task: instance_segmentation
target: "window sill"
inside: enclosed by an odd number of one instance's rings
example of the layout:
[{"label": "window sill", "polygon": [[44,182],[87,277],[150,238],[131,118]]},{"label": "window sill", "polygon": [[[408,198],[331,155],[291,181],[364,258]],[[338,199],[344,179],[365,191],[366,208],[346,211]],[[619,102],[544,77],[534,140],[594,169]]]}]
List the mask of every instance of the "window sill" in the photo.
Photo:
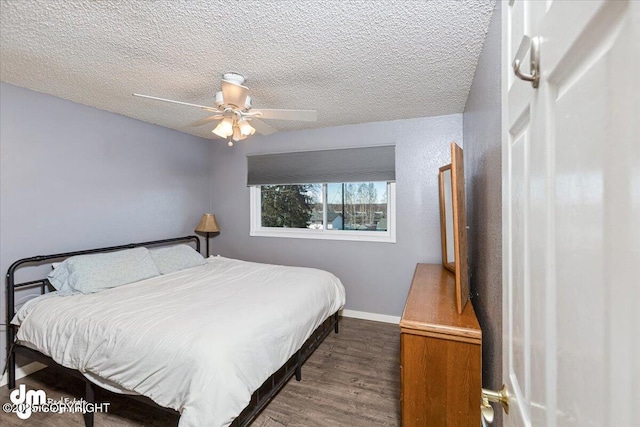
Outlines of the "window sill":
[{"label": "window sill", "polygon": [[250,230],[250,236],[255,237],[267,237],[290,238],[328,240],[359,241],[368,242],[391,243],[396,243],[395,235],[388,232],[374,232],[352,231],[343,231],[335,232],[324,230],[325,231],[317,230],[318,231],[303,229],[298,231],[291,229],[280,229],[274,230],[266,229]]}]

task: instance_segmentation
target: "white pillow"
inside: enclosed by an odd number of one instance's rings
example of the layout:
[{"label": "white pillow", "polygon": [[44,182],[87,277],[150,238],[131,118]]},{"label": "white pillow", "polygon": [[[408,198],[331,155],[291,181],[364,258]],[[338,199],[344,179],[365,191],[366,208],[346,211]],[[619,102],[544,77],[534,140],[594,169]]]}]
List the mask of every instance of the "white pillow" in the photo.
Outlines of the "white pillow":
[{"label": "white pillow", "polygon": [[74,292],[69,283],[69,277],[70,273],[67,266],[66,262],[59,262],[57,263],[52,263],[52,271],[48,274],[47,278],[51,284],[59,293],[66,294],[72,293]]},{"label": "white pillow", "polygon": [[160,274],[146,247],[137,248],[119,251],[70,257],[57,266],[47,277],[54,287],[63,293],[76,291],[88,294],[138,281],[155,276]]},{"label": "white pillow", "polygon": [[161,274],[166,274],[192,267],[206,264],[205,258],[199,253],[191,247],[185,244],[182,244],[163,248],[153,249],[150,252],[152,258]]}]

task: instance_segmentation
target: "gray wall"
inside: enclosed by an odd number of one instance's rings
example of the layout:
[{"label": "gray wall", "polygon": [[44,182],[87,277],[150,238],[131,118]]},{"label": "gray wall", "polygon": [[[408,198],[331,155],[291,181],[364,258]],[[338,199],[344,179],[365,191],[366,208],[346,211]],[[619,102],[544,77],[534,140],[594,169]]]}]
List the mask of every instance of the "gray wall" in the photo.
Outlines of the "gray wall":
[{"label": "gray wall", "polygon": [[[499,390],[502,383],[501,367],[502,335],[502,292],[501,179],[501,107],[501,2],[498,1],[491,21],[464,112],[465,168],[467,207],[469,231],[468,237],[469,245],[470,280],[473,304],[481,325],[483,334],[483,386]],[[496,410],[497,422],[493,425],[501,425],[501,411]]]},{"label": "gray wall", "polygon": [[[178,236],[192,233],[200,217],[210,207],[210,141],[7,84],[0,83],[0,270],[3,277],[12,262],[23,257]],[[5,329],[3,325],[0,346],[0,359],[4,361]],[[2,324],[6,313],[3,279],[1,297]]]},{"label": "gray wall", "polygon": [[[212,144],[212,207],[221,227],[221,234],[212,240],[212,253],[253,261],[322,268],[336,274],[343,282],[347,290],[347,309],[397,316],[401,315],[416,262],[441,262],[441,256],[437,178],[439,167],[450,162],[449,142],[456,141],[462,145],[462,114],[446,116],[361,124],[275,134],[267,137],[253,137],[230,148],[223,144]],[[249,237],[249,190],[246,186],[246,154],[374,145],[397,144],[396,158],[397,186],[397,244],[385,243],[256,237]]]}]

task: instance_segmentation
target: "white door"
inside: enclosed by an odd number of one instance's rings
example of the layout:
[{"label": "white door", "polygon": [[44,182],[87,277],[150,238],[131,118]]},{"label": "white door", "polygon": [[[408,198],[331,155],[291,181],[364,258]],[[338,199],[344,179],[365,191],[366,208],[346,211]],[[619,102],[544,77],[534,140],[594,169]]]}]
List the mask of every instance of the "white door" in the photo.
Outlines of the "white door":
[{"label": "white door", "polygon": [[[640,1],[610,1],[514,0],[503,4],[503,54],[505,106],[503,112],[505,131],[503,150],[503,379],[511,396],[511,413],[504,417],[506,426],[640,426],[640,25]],[[511,66],[524,35],[539,41],[540,80],[537,88],[515,76]],[[529,52],[519,70],[530,73]]]}]

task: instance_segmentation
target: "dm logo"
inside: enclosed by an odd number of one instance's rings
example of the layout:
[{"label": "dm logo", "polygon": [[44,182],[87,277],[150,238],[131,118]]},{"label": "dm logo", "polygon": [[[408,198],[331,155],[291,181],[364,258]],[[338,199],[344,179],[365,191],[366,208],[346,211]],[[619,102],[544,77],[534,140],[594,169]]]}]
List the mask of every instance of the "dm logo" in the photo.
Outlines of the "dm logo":
[{"label": "dm logo", "polygon": [[32,390],[26,391],[26,387],[24,384],[20,384],[19,388],[10,393],[10,401],[15,404],[17,409],[16,414],[20,419],[27,420],[32,414],[32,408],[36,405],[43,405],[47,402],[46,393],[42,390]]}]

